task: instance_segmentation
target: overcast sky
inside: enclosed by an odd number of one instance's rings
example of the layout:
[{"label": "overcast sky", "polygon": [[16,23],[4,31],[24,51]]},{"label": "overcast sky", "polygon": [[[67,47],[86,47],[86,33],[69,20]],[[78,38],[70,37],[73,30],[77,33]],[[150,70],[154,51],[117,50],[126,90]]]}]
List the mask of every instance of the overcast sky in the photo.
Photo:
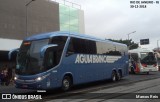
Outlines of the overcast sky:
[{"label": "overcast sky", "polygon": [[[85,23],[85,33],[91,35],[99,37],[105,39],[103,38],[122,39],[126,39],[128,38],[127,34],[132,33],[130,32],[137,31],[129,36],[136,42],[139,42],[140,39],[144,39],[149,38],[150,40],[150,45],[141,46],[144,48],[148,48],[152,49],[156,47],[157,47],[157,40],[158,40],[160,40],[160,4],[155,4],[157,3],[151,4],[146,4],[147,8],[130,8],[130,1],[135,1],[133,0],[69,0],[69,1],[80,4],[83,11],[84,9]],[[154,2],[159,1],[160,3],[160,0],[153,0]],[[145,1],[143,0],[135,0],[138,1]],[[160,41],[159,41],[159,45],[160,45]]]}]

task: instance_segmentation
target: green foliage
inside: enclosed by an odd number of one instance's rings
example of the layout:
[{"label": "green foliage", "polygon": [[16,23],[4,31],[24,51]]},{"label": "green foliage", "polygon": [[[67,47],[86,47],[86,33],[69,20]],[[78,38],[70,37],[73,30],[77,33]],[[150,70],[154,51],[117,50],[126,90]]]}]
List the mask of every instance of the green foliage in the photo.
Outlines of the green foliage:
[{"label": "green foliage", "polygon": [[124,40],[120,39],[120,40],[109,39],[107,39],[111,41],[120,43],[125,44],[130,47],[129,48],[131,51],[131,49],[135,49],[139,47],[138,44],[133,41],[131,40],[133,39],[128,40]]}]

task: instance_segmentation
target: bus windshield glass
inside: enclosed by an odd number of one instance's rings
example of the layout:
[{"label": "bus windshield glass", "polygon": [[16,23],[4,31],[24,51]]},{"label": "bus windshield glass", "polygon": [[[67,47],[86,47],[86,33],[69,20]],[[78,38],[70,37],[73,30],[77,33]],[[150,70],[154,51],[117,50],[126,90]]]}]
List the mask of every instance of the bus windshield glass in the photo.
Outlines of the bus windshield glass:
[{"label": "bus windshield glass", "polygon": [[43,65],[43,58],[40,57],[40,52],[41,48],[49,43],[49,39],[45,39],[41,40],[29,41],[24,41],[21,46],[20,50],[18,54],[17,61],[16,73],[20,75],[31,75],[39,73],[43,71],[44,70]]},{"label": "bus windshield glass", "polygon": [[156,64],[156,59],[153,53],[151,52],[142,52],[141,55],[141,63],[144,64],[151,65]]}]

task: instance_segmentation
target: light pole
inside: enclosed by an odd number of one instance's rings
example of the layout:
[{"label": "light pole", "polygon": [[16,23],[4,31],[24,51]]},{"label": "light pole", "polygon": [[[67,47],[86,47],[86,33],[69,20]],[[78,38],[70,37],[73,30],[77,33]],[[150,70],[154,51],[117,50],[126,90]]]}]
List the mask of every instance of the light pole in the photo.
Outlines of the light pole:
[{"label": "light pole", "polygon": [[129,41],[130,37],[129,39],[129,35],[135,33],[137,31],[134,31],[132,32],[126,35],[128,35],[128,50],[130,45]]},{"label": "light pole", "polygon": [[160,39],[158,40],[157,41],[157,49],[159,53],[159,43]]},{"label": "light pole", "polygon": [[28,3],[26,3],[25,7],[26,5],[26,38],[28,35],[28,8],[29,4],[32,4],[30,3],[37,0],[33,0],[29,1]]}]

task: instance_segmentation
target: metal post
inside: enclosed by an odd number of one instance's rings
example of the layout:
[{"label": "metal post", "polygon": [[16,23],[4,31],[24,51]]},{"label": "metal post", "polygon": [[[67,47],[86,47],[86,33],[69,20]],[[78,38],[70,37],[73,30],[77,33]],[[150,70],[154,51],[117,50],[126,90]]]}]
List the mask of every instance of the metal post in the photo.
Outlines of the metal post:
[{"label": "metal post", "polygon": [[157,40],[157,49],[159,52],[159,40]]},{"label": "metal post", "polygon": [[129,40],[130,40],[129,35],[136,32],[137,31],[134,31],[132,32],[126,35],[128,35],[128,50],[130,45]]},{"label": "metal post", "polygon": [[26,7],[26,37],[28,37],[28,7],[31,2],[35,1],[36,0],[32,0],[30,1],[25,5]]},{"label": "metal post", "polygon": [[130,45],[129,40],[129,33],[128,36],[128,47]]},{"label": "metal post", "polygon": [[28,14],[27,5],[26,8],[26,37],[28,37]]}]

